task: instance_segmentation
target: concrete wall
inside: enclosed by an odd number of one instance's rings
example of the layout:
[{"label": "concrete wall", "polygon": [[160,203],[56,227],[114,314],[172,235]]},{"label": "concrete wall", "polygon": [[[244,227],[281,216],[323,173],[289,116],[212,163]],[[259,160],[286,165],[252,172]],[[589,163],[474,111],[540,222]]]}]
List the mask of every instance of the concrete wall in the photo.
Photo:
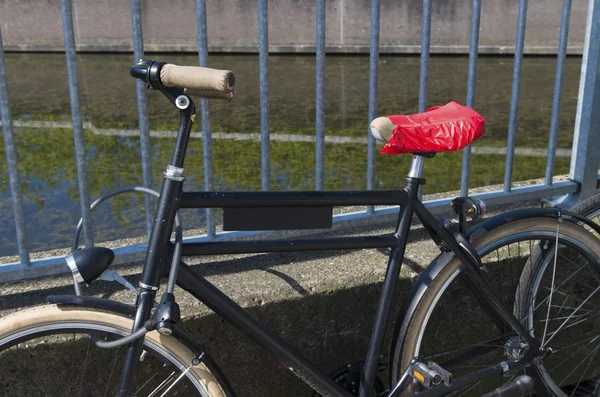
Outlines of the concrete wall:
[{"label": "concrete wall", "polygon": [[[0,0],[0,25],[6,50],[25,51],[61,51],[63,47],[60,10],[60,0],[32,0],[26,1]],[[131,19],[128,1],[112,0],[73,0],[76,40],[80,51],[131,51]],[[146,51],[197,51],[197,32],[194,0],[143,1],[143,24]],[[211,51],[238,52],[257,52],[257,0],[207,0],[209,45]],[[269,6],[269,44],[272,52],[314,52],[315,34],[315,1],[271,0]],[[368,53],[370,32],[370,0],[327,0],[327,43],[329,52]],[[382,0],[380,45],[382,53],[414,53],[420,50],[422,0]],[[432,53],[468,53],[471,0],[433,0]],[[514,49],[518,4],[518,0],[483,0],[479,48],[482,53],[511,53]],[[563,0],[536,0],[529,3],[525,49],[527,53],[555,53],[557,46]],[[586,20],[587,0],[573,1],[569,45],[569,53],[581,53]]]}]

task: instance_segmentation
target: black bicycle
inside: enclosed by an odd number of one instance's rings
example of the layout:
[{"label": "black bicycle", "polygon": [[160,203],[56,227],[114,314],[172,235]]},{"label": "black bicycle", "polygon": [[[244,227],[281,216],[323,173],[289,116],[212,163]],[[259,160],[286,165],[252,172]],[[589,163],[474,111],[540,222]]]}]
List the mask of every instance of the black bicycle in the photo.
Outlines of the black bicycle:
[{"label": "black bicycle", "polygon": [[[183,67],[145,60],[131,68],[131,75],[164,94],[180,112],[180,125],[172,160],[166,168],[135,306],[98,298],[74,295],[49,297],[47,305],[24,310],[0,319],[0,385],[9,396],[234,396],[234,392],[213,360],[177,326],[181,320],[174,294],[175,286],[181,287],[264,348],[320,395],[336,397],[478,395],[503,396],[527,390],[541,396],[599,396],[600,388],[600,242],[578,223],[582,222],[599,233],[600,227],[576,214],[555,208],[524,209],[505,213],[482,221],[482,203],[464,196],[452,202],[458,221],[439,222],[419,200],[425,158],[433,153],[415,154],[403,189],[375,191],[234,192],[184,192],[184,159],[196,107],[191,96],[232,99],[234,79],[232,72],[192,67]],[[346,249],[385,248],[391,249],[365,361],[357,371],[328,375],[180,260],[181,256]],[[331,227],[333,206],[383,205],[400,206],[395,232],[377,236],[364,236],[196,243],[183,243],[178,212],[190,208],[223,208],[223,227],[234,230],[321,229]],[[396,321],[387,358],[383,353],[384,338],[391,314],[395,284],[398,279],[413,215],[417,216],[441,253],[419,276]],[[96,247],[77,250],[66,259],[77,281],[88,284],[105,274],[115,255],[108,248]],[[382,357],[386,357],[390,383],[386,386],[375,381]],[[371,126],[378,139],[385,141],[389,136],[381,119]],[[168,280],[160,301],[155,302],[162,278]],[[481,221],[467,229],[467,219]]]}]

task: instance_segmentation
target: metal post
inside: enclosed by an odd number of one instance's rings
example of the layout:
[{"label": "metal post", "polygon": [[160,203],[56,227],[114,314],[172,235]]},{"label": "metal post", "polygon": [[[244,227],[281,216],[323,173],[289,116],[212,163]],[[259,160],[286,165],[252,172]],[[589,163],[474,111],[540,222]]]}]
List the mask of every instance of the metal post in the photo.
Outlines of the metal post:
[{"label": "metal post", "polygon": [[316,5],[316,190],[324,190],[324,135],[325,123],[324,104],[325,86],[324,82],[325,70],[325,55],[326,23],[325,16],[326,12],[325,5],[325,0],[317,0]]},{"label": "metal post", "polygon": [[427,108],[428,82],[428,72],[430,53],[431,22],[431,16],[432,4],[431,0],[423,0],[422,31],[421,53],[420,72],[419,97],[418,104],[418,112],[424,112]]},{"label": "metal post", "polygon": [[260,85],[260,112],[261,134],[261,180],[262,190],[270,190],[270,141],[269,118],[269,104],[268,81],[268,0],[258,0],[258,7],[259,43],[259,63]]},{"label": "metal post", "polygon": [[[481,0],[473,0],[472,3],[471,28],[470,35],[470,46],[468,72],[466,102],[466,106],[473,108],[476,88],[476,68],[478,55],[479,33],[481,9]],[[468,196],[470,168],[471,145],[469,145],[463,149],[461,181],[460,196]]]},{"label": "metal post", "polygon": [[0,109],[6,157],[14,216],[19,257],[21,265],[30,265],[30,259],[27,244],[26,229],[20,180],[16,148],[14,138],[14,134],[8,89],[7,76],[1,30],[0,31]]},{"label": "metal post", "polygon": [[[206,99],[200,99],[202,127],[203,155],[204,173],[204,188],[208,191],[212,190],[213,186],[212,142],[212,129],[210,115],[210,102]],[[208,66],[207,20],[206,13],[206,0],[196,0],[197,32],[198,30],[198,50],[199,66],[204,67]],[[213,209],[206,208],[206,222],[207,236],[212,239],[215,235],[215,227],[213,213]]]},{"label": "metal post", "polygon": [[555,80],[551,120],[550,127],[550,134],[548,148],[548,153],[545,180],[545,184],[548,186],[552,185],[552,180],[554,169],[558,133],[560,109],[562,96],[562,89],[567,48],[570,15],[571,11],[571,6],[572,0],[564,0],[563,6],[560,33]]},{"label": "metal post", "polygon": [[[151,147],[149,130],[148,109],[145,83],[140,80],[136,80],[136,89],[138,109],[138,116],[140,132],[140,137],[142,160],[142,171],[144,187],[152,189]],[[134,63],[138,62],[144,58],[144,49],[140,0],[131,0],[130,5],[131,9],[132,29],[134,56]],[[144,197],[146,217],[146,227],[147,235],[150,236],[152,225],[152,214],[150,197],[146,194]]]},{"label": "metal post", "polygon": [[77,65],[71,0],[61,0],[61,10],[63,29],[68,80],[74,137],[74,143],[76,163],[78,174],[78,183],[81,209],[83,221],[83,231],[85,247],[93,247],[93,224],[91,214],[87,172],[86,167],[84,135],[79,94],[79,86]]},{"label": "metal post", "polygon": [[518,110],[519,106],[520,84],[526,25],[527,8],[528,4],[527,0],[520,0],[518,14],[518,20],[513,71],[513,77],[511,97],[508,135],[507,146],[507,152],[505,168],[504,187],[504,192],[510,192],[511,188],[513,164],[515,145],[515,138],[517,126]]},{"label": "metal post", "polygon": [[[369,87],[369,95],[368,124],[377,117],[378,85],[378,71],[379,49],[380,17],[380,0],[372,0],[371,5],[371,21],[370,44],[370,64]],[[376,165],[376,143],[374,138],[371,133],[369,128],[367,128],[368,140],[367,186],[367,190],[373,190],[374,186]],[[367,213],[374,214],[374,206],[367,206]]]},{"label": "metal post", "polygon": [[[422,29],[421,55],[420,62],[420,78],[419,89],[418,112],[425,112],[427,108],[428,86],[428,72],[430,56],[431,21],[432,1],[430,0],[423,0]],[[422,199],[423,191],[422,187],[419,187],[418,195],[419,199]]]},{"label": "metal post", "polygon": [[570,173],[570,178],[581,183],[580,199],[584,199],[596,193],[600,155],[600,0],[589,0],[588,14],[583,54],[578,103],[575,126],[575,130]]}]

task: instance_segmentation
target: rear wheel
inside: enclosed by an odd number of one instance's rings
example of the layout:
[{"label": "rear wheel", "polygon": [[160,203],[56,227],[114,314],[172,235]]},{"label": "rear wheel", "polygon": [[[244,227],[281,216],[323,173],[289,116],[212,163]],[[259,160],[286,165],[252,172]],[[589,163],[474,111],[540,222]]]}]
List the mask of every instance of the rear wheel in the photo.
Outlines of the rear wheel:
[{"label": "rear wheel", "polygon": [[[98,309],[75,306],[46,305],[18,312],[0,319],[0,384],[10,397],[41,396],[47,397],[64,396],[115,396],[118,390],[126,347],[115,349],[99,349],[93,339],[115,339],[129,334],[132,327],[132,319]],[[135,375],[134,396],[183,396],[226,397],[225,389],[207,365],[202,361],[197,365],[192,365],[195,354],[174,338],[163,336],[154,331],[147,334],[143,346],[144,350]]]},{"label": "rear wheel", "polygon": [[[397,327],[391,352],[392,372],[392,382],[397,382],[413,357],[419,356],[423,362],[433,361],[450,371],[457,378],[522,354],[523,345],[513,332],[502,330],[490,317],[470,292],[461,276],[465,266],[453,256],[437,275],[428,282],[428,289],[418,303],[412,317],[404,319],[401,327]],[[537,218],[508,223],[479,237],[473,243],[488,271],[486,277],[496,292],[508,307],[515,307],[515,312],[524,322],[528,319],[521,309],[524,301],[532,296],[541,296],[540,302],[544,299],[539,288],[524,288],[523,269],[530,269],[531,277],[537,277],[544,269],[533,262],[549,257],[554,265],[554,252],[558,252],[556,268],[566,272],[575,261],[579,267],[592,268],[599,266],[600,248],[598,240],[590,233],[581,227],[565,222],[559,225],[557,246],[557,220],[549,218]],[[597,333],[600,329],[600,321],[591,318],[588,323],[572,324],[567,338],[558,338],[566,329],[553,328],[558,334],[549,344],[554,350],[567,349],[577,336],[594,339],[590,332]],[[560,396],[571,395],[570,389],[553,386],[560,383],[552,374],[554,362],[547,359],[534,375]],[[503,384],[509,379],[498,379],[479,383],[457,391],[455,395],[469,395],[478,396]],[[600,307],[600,294],[593,290],[584,293],[583,300],[589,297],[588,304]],[[573,359],[585,360],[598,345],[589,345],[590,349],[575,354]],[[593,360],[585,378],[592,378],[600,366]],[[409,386],[404,395],[410,395],[422,387],[415,382]],[[404,339],[400,340],[400,329],[407,329]],[[600,282],[594,281],[595,288],[599,286]],[[534,336],[540,336],[532,329]]]},{"label": "rear wheel", "polygon": [[571,211],[584,216],[599,224],[600,224],[600,194],[597,194],[589,198],[574,206],[570,211]]}]

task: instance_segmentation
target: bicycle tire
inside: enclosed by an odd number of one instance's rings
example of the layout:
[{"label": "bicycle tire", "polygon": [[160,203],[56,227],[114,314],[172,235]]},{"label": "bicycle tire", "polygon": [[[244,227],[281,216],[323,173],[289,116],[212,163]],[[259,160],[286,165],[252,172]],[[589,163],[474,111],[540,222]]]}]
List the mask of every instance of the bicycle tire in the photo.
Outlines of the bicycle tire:
[{"label": "bicycle tire", "polygon": [[600,194],[596,194],[581,202],[576,205],[570,209],[570,211],[586,217],[595,222],[600,224]]},{"label": "bicycle tire", "polygon": [[[439,364],[450,363],[452,359],[471,352],[490,350],[486,353],[488,362],[477,361],[474,357],[472,368],[461,370],[473,372],[476,368],[489,366],[506,360],[508,334],[501,339],[498,335],[499,331],[489,332],[495,327],[489,318],[483,325],[478,323],[482,313],[475,300],[459,285],[463,282],[458,276],[461,272],[462,264],[453,254],[444,267],[429,283],[429,287],[418,303],[413,315],[398,322],[392,338],[390,356],[392,385],[396,383],[414,356],[429,357]],[[513,304],[520,291],[515,292],[523,270],[529,257],[525,246],[521,255],[520,242],[530,241],[529,252],[534,249],[531,241],[549,241],[556,238],[557,220],[549,218],[540,218],[514,221],[487,232],[473,241],[474,248],[478,251],[491,274],[488,281],[496,281],[503,288],[504,278],[516,281],[513,289],[512,281],[499,296],[505,299],[506,305]],[[600,245],[597,239],[585,229],[573,224],[562,222],[559,231],[559,244],[578,253],[584,252],[590,260],[598,261],[600,257]],[[485,383],[474,387],[472,391],[472,395],[480,395],[502,384]],[[458,339],[465,345],[450,349],[447,342],[434,340],[439,334],[439,338]],[[501,252],[510,254],[512,245],[514,253],[514,244],[519,244],[517,256],[518,260],[512,261],[500,256]],[[414,393],[420,386],[415,381],[402,392],[404,396]],[[472,335],[464,326],[466,319],[474,322],[475,331]],[[437,361],[443,356],[431,350],[432,345],[442,354],[447,353],[444,362]],[[452,311],[456,306],[465,314],[458,316]],[[447,325],[446,318],[456,322],[455,326]],[[399,341],[400,329],[408,330]],[[494,252],[498,253],[498,260],[493,260]],[[444,328],[435,329],[440,323]],[[514,353],[515,349],[511,347],[509,353]],[[439,315],[440,319],[434,318],[433,314]],[[459,391],[461,395],[470,390]],[[493,278],[496,273],[502,276]],[[478,344],[470,343],[474,339]],[[459,371],[453,375],[462,375]]]},{"label": "bicycle tire", "polygon": [[[120,380],[120,368],[126,347],[115,349],[99,349],[93,342],[93,337],[111,338],[122,337],[130,332],[133,322],[131,318],[96,308],[64,305],[44,305],[16,312],[0,319],[0,383],[10,396],[57,396],[61,395],[78,396],[113,396]],[[197,366],[190,365],[196,354],[173,337],[160,335],[155,331],[146,334],[143,347],[145,352],[136,372],[134,396],[159,396],[166,392],[166,397],[182,391],[185,396],[195,395],[203,397],[229,397],[218,376],[202,359]],[[97,385],[89,383],[92,379],[90,375],[98,375]],[[71,363],[57,363],[57,358],[61,360],[71,358]],[[84,362],[75,362],[75,357],[82,358],[86,347]],[[96,350],[90,353],[90,347]],[[48,354],[44,359],[41,354]]]}]

